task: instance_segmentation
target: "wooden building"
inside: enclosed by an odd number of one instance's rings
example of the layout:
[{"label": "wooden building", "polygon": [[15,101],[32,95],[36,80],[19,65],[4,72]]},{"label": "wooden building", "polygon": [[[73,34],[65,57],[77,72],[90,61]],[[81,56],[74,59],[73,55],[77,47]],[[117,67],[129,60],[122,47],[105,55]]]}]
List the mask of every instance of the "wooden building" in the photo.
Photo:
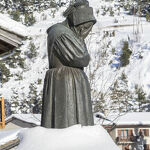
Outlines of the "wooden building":
[{"label": "wooden building", "polygon": [[[0,60],[1,60],[9,56],[13,53],[15,49],[21,45],[22,43],[23,38],[26,36],[26,27],[15,21],[7,17],[7,16],[0,13],[0,45]],[[5,127],[4,112],[4,98],[1,98],[0,96],[0,128],[4,128]],[[1,70],[0,68],[0,89],[1,87]]]},{"label": "wooden building", "polygon": [[103,121],[102,126],[107,130],[114,141],[120,148],[122,150],[140,150],[138,149],[145,150],[150,150],[150,112],[134,112],[132,113],[127,113],[123,115],[122,115],[115,120],[114,121],[113,123],[106,120]]},{"label": "wooden building", "polygon": [[19,34],[8,30],[1,26],[0,27],[0,56],[2,56],[10,53],[16,48],[20,45],[22,44],[22,41],[23,37],[20,33],[20,36]]},{"label": "wooden building", "polygon": [[38,126],[40,126],[41,119],[41,115],[39,114],[14,114],[5,119],[5,128],[1,129],[0,130],[1,131],[5,131],[17,129],[24,128],[30,128]]}]

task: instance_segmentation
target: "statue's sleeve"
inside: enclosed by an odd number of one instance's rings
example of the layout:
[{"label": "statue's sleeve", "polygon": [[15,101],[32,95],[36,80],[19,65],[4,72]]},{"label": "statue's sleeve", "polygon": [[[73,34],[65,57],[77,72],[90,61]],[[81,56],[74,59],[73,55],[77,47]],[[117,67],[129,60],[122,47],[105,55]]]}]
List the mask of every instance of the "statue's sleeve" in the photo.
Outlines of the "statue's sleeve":
[{"label": "statue's sleeve", "polygon": [[55,41],[54,46],[54,53],[59,59],[63,65],[67,66],[80,68],[81,67],[85,67],[89,64],[90,58],[90,57],[85,45],[78,39],[74,36],[73,36],[66,34],[62,34],[62,35],[58,37]]}]

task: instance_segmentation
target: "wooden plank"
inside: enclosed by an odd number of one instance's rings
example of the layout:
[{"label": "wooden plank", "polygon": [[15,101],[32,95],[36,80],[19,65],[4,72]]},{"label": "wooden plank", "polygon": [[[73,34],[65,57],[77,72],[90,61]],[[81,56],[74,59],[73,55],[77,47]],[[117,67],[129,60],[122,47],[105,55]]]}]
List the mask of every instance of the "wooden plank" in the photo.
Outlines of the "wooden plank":
[{"label": "wooden plank", "polygon": [[0,53],[0,57],[2,57],[4,59],[14,54],[13,52],[14,48],[13,50],[2,53]]},{"label": "wooden plank", "polygon": [[1,117],[0,128],[5,128],[5,115],[4,102],[4,98],[2,97],[0,100],[1,106],[0,110],[1,108],[0,112],[1,110]]},{"label": "wooden plank", "polygon": [[2,97],[2,128],[5,128],[5,108],[4,101],[4,97]]},{"label": "wooden plank", "polygon": [[123,124],[125,125],[116,125],[115,128],[150,128],[150,124],[145,125],[141,124],[133,125],[129,125]]},{"label": "wooden plank", "polygon": [[2,108],[1,110],[2,106],[2,99],[0,97],[0,127],[2,124]]},{"label": "wooden plank", "polygon": [[[9,44],[14,46],[17,47],[19,46],[19,43],[17,43],[1,35],[0,36],[0,40],[4,41]],[[20,44],[21,44],[21,43],[20,42]]]},{"label": "wooden plank", "polygon": [[8,38],[8,39],[13,41],[19,44],[23,43],[21,42],[22,40],[22,38],[17,36],[16,34],[13,34],[4,30],[0,29],[0,35],[5,37]]},{"label": "wooden plank", "polygon": [[11,44],[5,42],[1,40],[0,41],[0,57],[1,57],[8,54],[12,52],[16,47],[11,45]]},{"label": "wooden plank", "polygon": [[6,52],[10,50],[9,48],[5,46],[0,43],[0,49]]},{"label": "wooden plank", "polygon": [[9,150],[19,145],[20,141],[18,137],[17,139],[13,140],[10,141],[3,145],[0,145],[0,150]]},{"label": "wooden plank", "polygon": [[1,48],[0,50],[0,56],[4,54],[5,53],[7,52],[5,50],[4,52]]},{"label": "wooden plank", "polygon": [[6,54],[7,53],[12,52],[12,49],[13,51],[15,47],[16,48],[20,45],[22,44],[22,38],[24,37],[13,32],[11,32],[5,29],[0,26],[0,56],[2,56]]},{"label": "wooden plank", "polygon": [[0,29],[1,29],[12,34],[18,35],[17,36],[22,38],[25,37],[24,35],[17,33],[13,31],[8,31],[10,30],[0,25]]}]

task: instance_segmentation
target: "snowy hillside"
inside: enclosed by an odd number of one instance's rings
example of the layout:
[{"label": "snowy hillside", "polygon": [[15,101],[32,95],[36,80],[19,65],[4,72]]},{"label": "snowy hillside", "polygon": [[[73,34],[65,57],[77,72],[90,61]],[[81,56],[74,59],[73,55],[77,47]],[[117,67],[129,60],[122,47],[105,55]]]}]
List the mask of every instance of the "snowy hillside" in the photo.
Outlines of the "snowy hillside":
[{"label": "snowy hillside", "polygon": [[[126,111],[137,111],[141,110],[145,111],[149,111],[148,104],[149,104],[150,82],[150,39],[150,23],[144,18],[136,16],[127,15],[127,12],[121,7],[119,7],[119,2],[108,2],[96,0],[91,0],[90,4],[94,9],[94,11],[97,22],[92,31],[86,40],[87,45],[91,56],[91,61],[89,66],[85,70],[89,78],[91,84],[92,92],[93,108],[95,112],[99,111],[105,113],[106,117],[110,113],[115,111],[119,113]],[[63,6],[62,7],[50,8],[41,12],[36,11],[32,14],[35,17],[36,23],[30,27],[26,27],[17,23],[11,28],[18,31],[21,34],[26,33],[27,37],[23,42],[23,45],[18,49],[21,53],[10,58],[6,66],[10,71],[9,81],[4,83],[3,84],[0,90],[0,94],[11,103],[11,111],[17,113],[23,112],[40,113],[43,82],[45,74],[48,69],[47,47],[46,42],[47,36],[46,32],[47,28],[56,23],[64,20],[65,19],[62,14],[68,4]],[[124,60],[121,61],[123,50],[127,50],[129,53],[126,63],[123,63]],[[10,19],[5,17],[5,22],[5,26],[9,27]],[[5,14],[0,14],[0,20],[2,19]],[[20,62],[13,62],[14,59],[18,60]],[[0,21],[0,26],[4,23]],[[21,29],[25,31],[20,31]]]}]

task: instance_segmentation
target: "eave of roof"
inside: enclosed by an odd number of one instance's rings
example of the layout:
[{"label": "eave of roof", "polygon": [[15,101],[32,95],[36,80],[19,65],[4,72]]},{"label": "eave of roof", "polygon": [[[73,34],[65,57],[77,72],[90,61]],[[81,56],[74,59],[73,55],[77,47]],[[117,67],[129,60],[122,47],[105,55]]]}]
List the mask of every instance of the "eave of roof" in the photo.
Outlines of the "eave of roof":
[{"label": "eave of roof", "polygon": [[9,29],[5,27],[0,25],[0,29],[1,29],[8,32],[12,34],[14,34],[22,38],[23,38],[27,35],[20,34]]},{"label": "eave of roof", "polygon": [[1,14],[0,12],[0,28],[11,33],[16,35],[20,37],[23,37],[27,36],[27,27],[19,22],[16,21],[11,19],[8,15],[9,14]]},{"label": "eave of roof", "polygon": [[124,125],[116,125],[116,128],[141,128],[139,127],[143,128],[146,127],[144,128],[150,127],[150,124],[145,125],[147,124],[136,124],[138,125],[134,124],[136,125],[131,124],[127,125],[128,124]]},{"label": "eave of roof", "polygon": [[0,39],[7,42],[8,43],[9,43],[16,47],[19,45],[17,44],[22,44],[22,42],[21,42],[24,37],[25,36],[17,36],[19,35],[8,31],[1,28],[0,29]]},{"label": "eave of roof", "polygon": [[131,113],[127,113],[122,115],[115,120],[115,124],[118,126],[130,126],[128,125],[132,126],[130,125],[137,126],[142,126],[140,125],[145,126],[149,126],[150,124],[150,112],[129,112]]},{"label": "eave of roof", "polygon": [[22,44],[22,42],[23,36],[18,36],[17,34],[13,34],[13,33],[2,29],[1,27],[0,29],[0,54],[1,58],[4,54],[4,56],[11,53],[15,48],[20,47],[18,46]]},{"label": "eave of roof", "polygon": [[[25,122],[30,124],[38,126],[36,125],[40,125],[40,121],[39,118],[36,117],[41,115],[39,114],[14,114],[5,119],[5,123],[7,124],[13,120],[14,119],[16,119],[20,121]],[[32,120],[29,121],[26,117],[27,115],[29,119],[30,118]],[[19,117],[20,116],[22,117]]]},{"label": "eave of roof", "polygon": [[5,124],[6,125],[15,119],[20,121],[24,123],[27,123],[33,126],[37,126],[37,124],[35,123],[28,122],[24,120],[18,119],[20,118],[13,117],[12,118],[6,121]]}]

